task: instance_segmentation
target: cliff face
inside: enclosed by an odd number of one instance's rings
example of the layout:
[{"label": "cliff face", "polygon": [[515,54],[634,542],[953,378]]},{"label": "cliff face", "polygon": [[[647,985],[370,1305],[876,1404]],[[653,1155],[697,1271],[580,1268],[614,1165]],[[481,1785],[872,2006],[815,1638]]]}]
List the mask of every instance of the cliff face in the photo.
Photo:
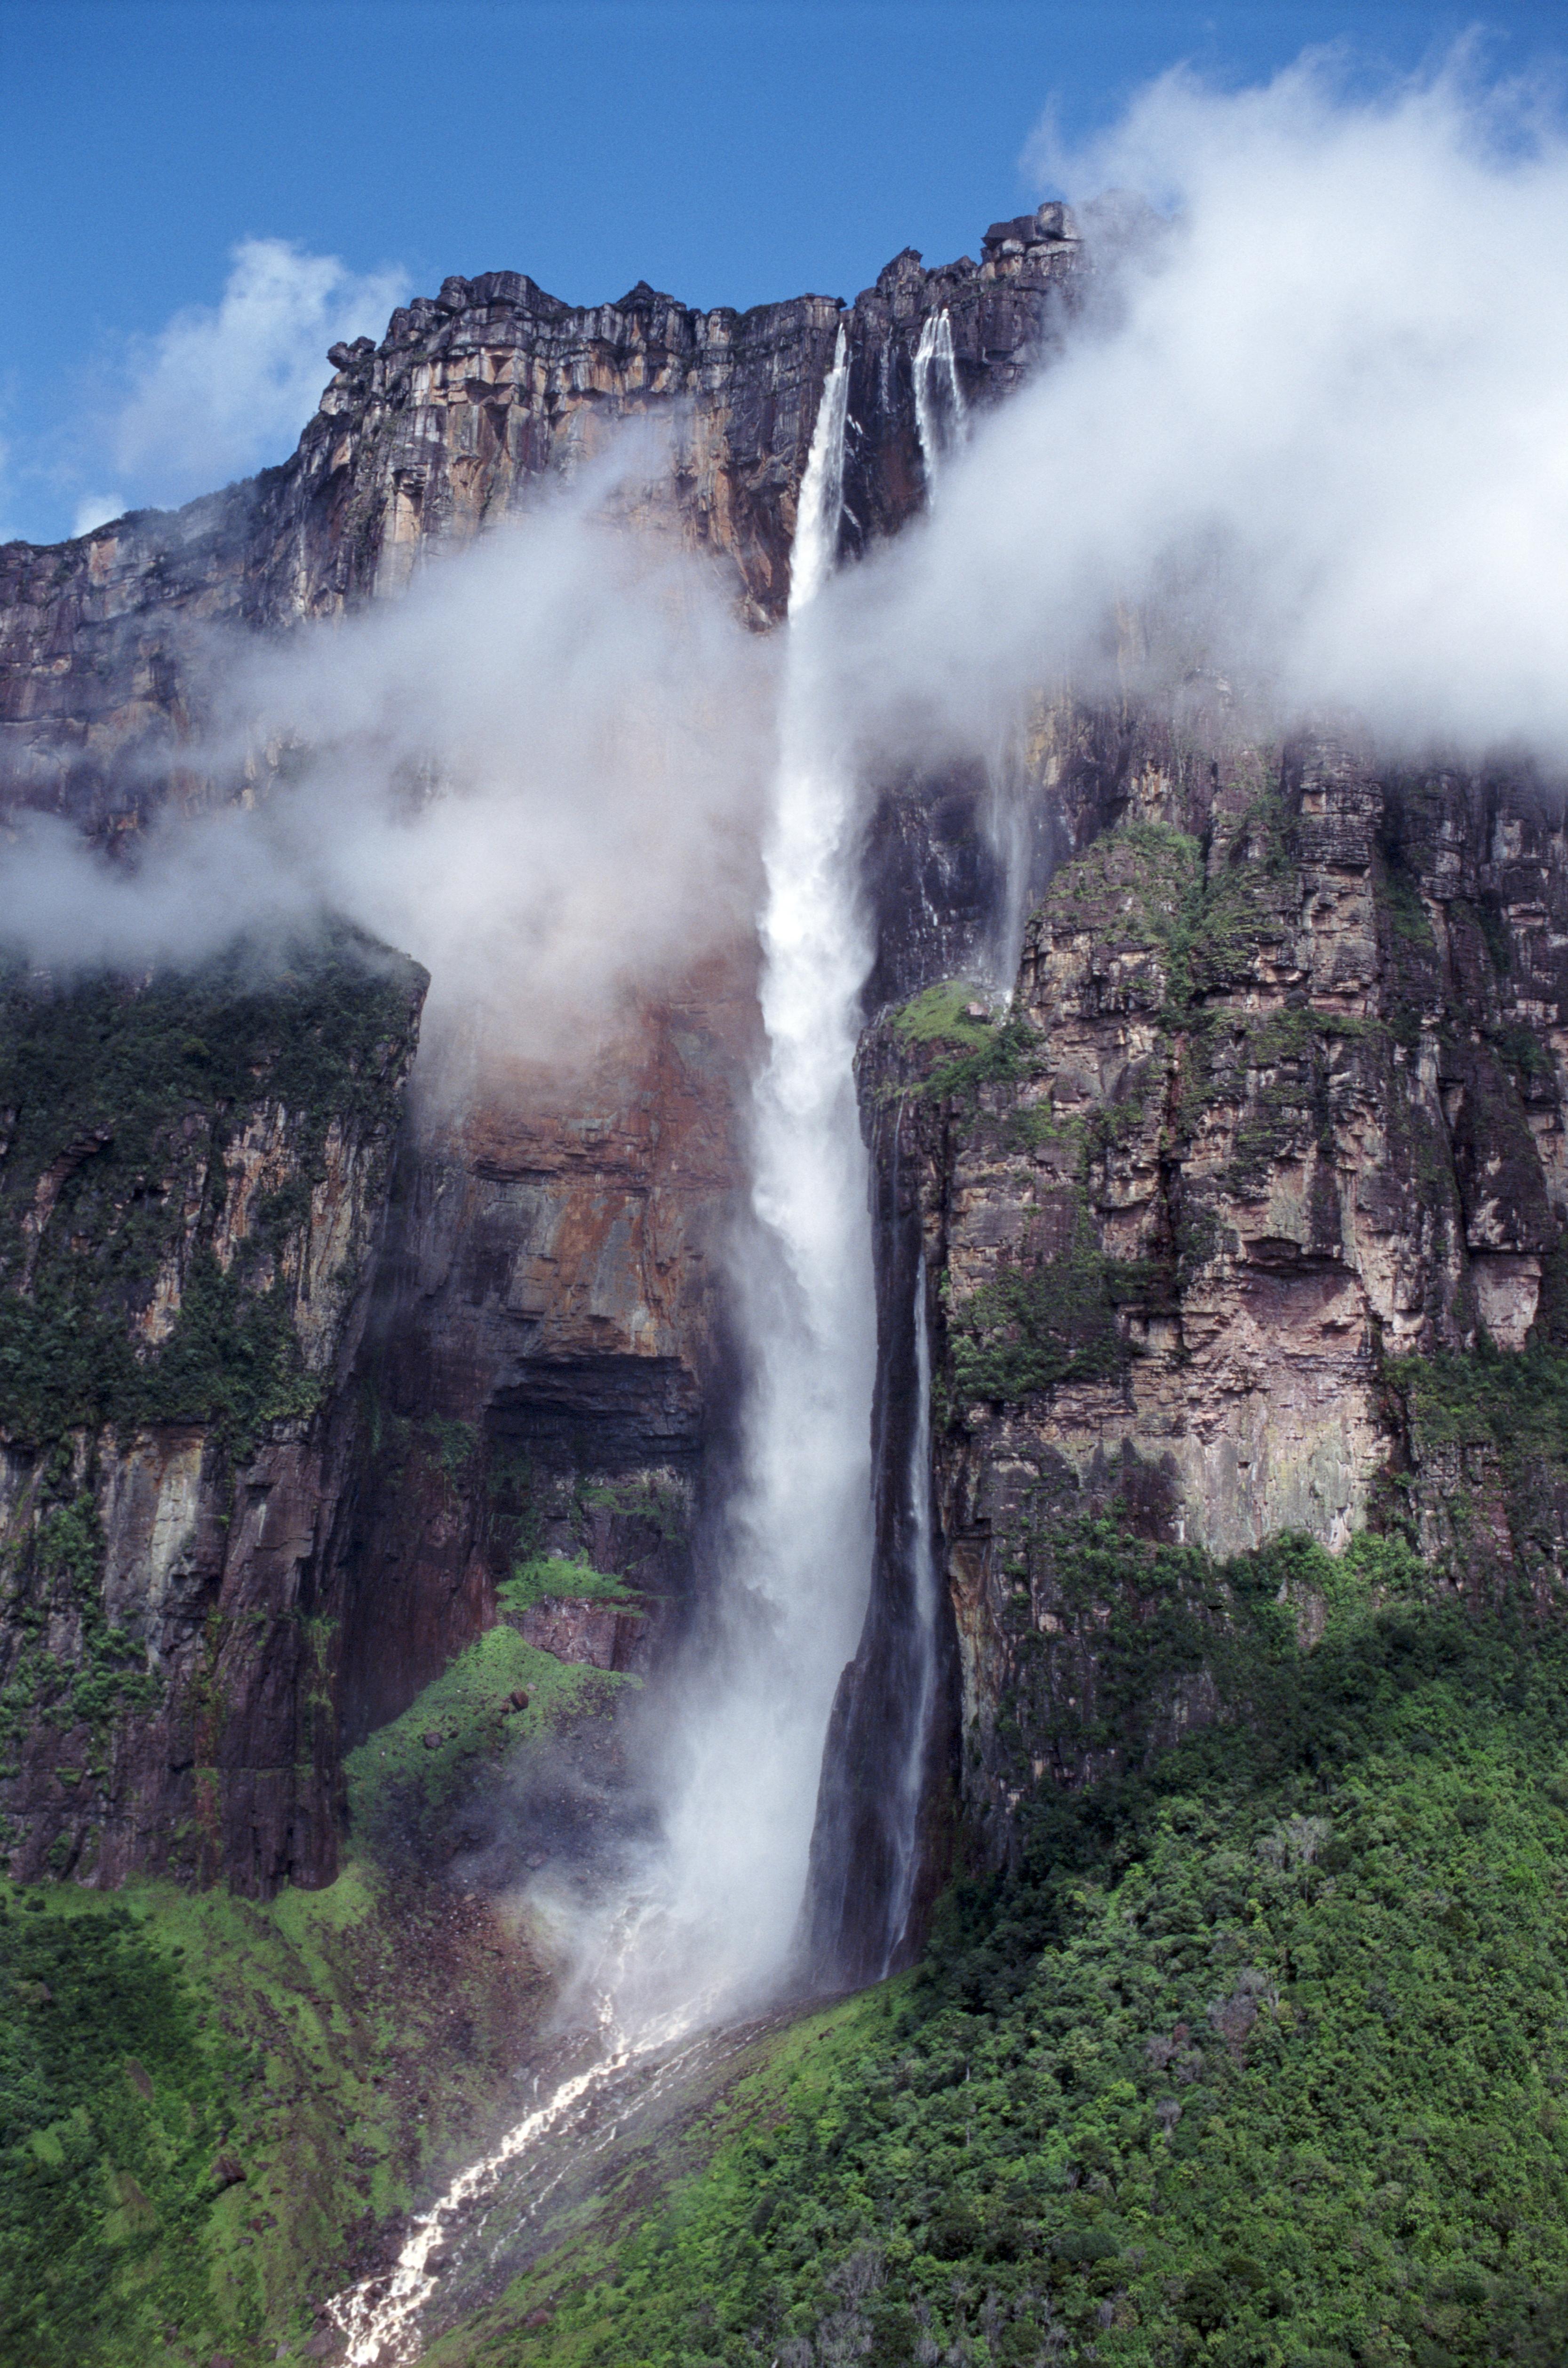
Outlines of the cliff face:
[{"label": "cliff face", "polygon": [[494,1080],[480,1101],[408,1144],[398,1180],[366,1360],[374,1441],[357,1483],[344,1554],[366,1575],[347,1643],[344,1713],[355,1736],[400,1709],[455,1649],[495,1619],[496,1593],[520,1561],[581,1558],[644,1589],[643,1618],[631,1622],[588,1604],[536,1614],[568,1657],[640,1670],[685,1616],[706,1488],[725,1457],[735,1381],[724,1319],[722,1255],[745,1183],[736,1118],[756,1014],[750,963],[714,963],[676,1003],[643,1009],[576,1075],[525,1069]]},{"label": "cliff face", "polygon": [[329,1550],[355,1434],[349,1369],[364,1321],[392,1148],[426,982],[413,965],[348,943],[251,974],[239,960],[193,978],[98,982],[69,992],[14,978],[0,1027],[0,1830],[13,1873],[113,1883],[143,1869],[268,1894],[284,1876],[320,1884],[335,1872],[340,1779],[332,1691],[344,1605]]},{"label": "cliff face", "polygon": [[[1559,1235],[1568,1198],[1564,843],[1525,779],[1388,776],[1350,746],[1249,746],[1217,712],[1184,721],[1043,704],[1004,782],[980,764],[880,786],[864,858],[879,939],[863,1070],[881,1247],[881,1588],[835,1725],[836,1816],[858,1867],[893,1848],[870,1803],[901,1689],[913,1579],[902,1472],[915,1433],[912,1304],[923,1256],[934,1354],[937,1510],[946,1593],[928,1774],[927,1868],[950,1848],[950,1773],[984,1852],[1006,1852],[1010,1805],[1043,1773],[1077,1784],[1233,1703],[1200,1645],[1133,1702],[1113,1670],[1106,1593],[1074,1544],[1097,1514],[1222,1558],[1298,1527],[1336,1548],[1365,1528],[1410,1535],[1473,1597],[1519,1583],[1543,1606],[1559,1589],[1568,1475],[1556,1444],[1477,1383],[1488,1351],[1555,1345],[1568,1318]],[[738,1383],[722,1275],[744,1184],[741,1111],[758,1046],[753,949],[739,949],[640,1010],[574,1074],[492,1067],[460,1094],[437,1077],[392,1148],[418,995],[410,973],[379,975],[402,1011],[331,1068],[283,1082],[309,983],[278,985],[237,1066],[164,985],[102,987],[105,1075],[82,1092],[37,1052],[66,1005],[17,989],[12,1053],[33,1083],[0,1094],[6,1550],[13,1865],[114,1878],[150,1863],[258,1889],[332,1870],[340,1748],[399,1713],[532,1572],[524,1635],[557,1656],[616,1671],[654,1667],[701,1594],[708,1507],[722,1495]],[[1054,207],[988,233],[981,259],[928,271],[906,251],[858,298],[698,313],[641,285],[616,305],[570,309],[514,273],[452,281],[347,349],[290,462],[171,516],[139,514],[58,549],[0,552],[0,801],[59,812],[111,844],[157,811],[256,790],[203,769],[205,688],[225,635],[286,632],[369,600],[580,468],[633,418],[662,438],[629,527],[671,532],[728,571],[739,611],[759,628],[783,614],[796,503],[821,390],[841,328],[851,360],[844,549],[892,534],[926,498],[921,441],[1011,391],[1082,295],[1086,266],[1073,221]],[[997,973],[1004,906],[1038,897],[1011,1008],[945,977]],[[552,1565],[631,1579],[642,1603],[547,1588]],[[179,1042],[116,1053],[124,1027],[155,1004]],[[1227,1605],[1199,1591],[1182,1616],[1218,1636]],[[151,1074],[170,1085],[124,1134]]]},{"label": "cliff face", "polygon": [[[139,1838],[95,1843],[105,1880],[167,1848],[154,1827],[189,1828],[169,1862],[266,1886],[286,1869],[309,1881],[331,1866],[336,1744],[301,1742],[304,1629],[264,1631],[263,1606],[291,1611],[301,1583],[333,1645],[313,1683],[319,1727],[355,1739],[396,1713],[497,1614],[497,1589],[521,1564],[585,1558],[643,1589],[642,1619],[569,1598],[528,1615],[540,1643],[603,1667],[647,1666],[679,1630],[693,1592],[710,1487],[726,1459],[737,1378],[724,1325],[718,1258],[743,1180],[735,1114],[757,1036],[749,948],[641,1014],[576,1076],[522,1071],[488,1080],[404,1139],[396,1162],[393,1205],[349,1413],[258,1448],[244,1520],[228,1507],[229,1468],[207,1429],[96,1429],[75,1444],[81,1487],[112,1511],[102,1600],[140,1635],[166,1597],[190,1636],[158,1718],[199,1684],[233,1766],[317,1759],[309,1839],[290,1839],[292,1808],[274,1803],[249,1835],[231,1780],[221,1834],[209,1807],[171,1809],[151,1765],[112,1794]],[[783,614],[796,501],[823,384],[841,326],[850,344],[856,433],[846,469],[846,542],[892,532],[924,500],[915,382],[923,334],[946,313],[953,382],[969,406],[1000,399],[1039,354],[1082,272],[1074,223],[1051,208],[989,233],[982,257],[930,273],[907,251],[848,310],[826,298],[699,313],[640,284],[617,304],[573,309],[513,272],[460,280],[395,313],[384,341],[335,348],[321,408],[286,465],[172,515],[138,514],[59,549],[0,552],[0,801],[59,812],[111,845],[170,802],[188,808],[260,787],[215,776],[199,752],[210,684],[234,633],[279,633],[398,588],[432,548],[458,544],[585,465],[629,419],[651,422],[659,438],[633,528],[660,527],[728,570],[741,613],[760,627]],[[942,947],[985,906],[990,874],[969,852],[979,780],[949,786],[944,883],[973,873]],[[22,1865],[82,1862],[30,1775]],[[258,1108],[239,1122],[272,1191],[289,1181],[288,1117]],[[881,837],[917,867],[927,861],[920,791],[889,798]],[[201,1611],[236,1553],[221,1665]],[[179,1318],[178,1278],[156,1285],[142,1330]],[[51,1728],[19,1720],[32,1767],[60,1759]],[[219,1745],[196,1739],[181,1766],[215,1765]],[[24,1472],[15,1520],[36,1520]],[[899,901],[899,864],[886,863],[883,897]]]},{"label": "cliff face", "polygon": [[[869,1041],[865,1084],[920,1212],[940,1344],[937,1480],[949,1601],[962,1663],[962,1789],[991,1850],[1006,1850],[1007,1804],[1041,1776],[1085,1782],[1233,1703],[1199,1650],[1135,1704],[1119,1697],[1108,1604],[1079,1552],[1085,1519],[1108,1511],[1143,1538],[1199,1544],[1219,1559],[1298,1529],[1338,1550],[1365,1527],[1416,1537],[1446,1582],[1482,1600],[1505,1588],[1555,1603],[1565,1581],[1562,1438],[1548,1421],[1530,1435],[1487,1395],[1488,1352],[1554,1344],[1564,1183],[1566,843],[1528,780],[1385,775],[1346,746],[1192,746],[1142,725],[1117,778],[1074,797],[1097,723],[1059,712],[1042,732],[1037,758],[1088,835],[1029,922],[1015,1003],[1005,1016],[942,990],[909,1004]],[[1185,1607],[1201,1629],[1228,1618],[1226,1588],[1204,1581],[1210,1599]],[[1308,1595],[1296,1605],[1305,1634],[1323,1614]],[[1170,1610],[1151,1600],[1131,1615],[1156,1624]]]},{"label": "cliff face", "polygon": [[347,609],[404,582],[428,548],[459,542],[523,507],[540,482],[571,476],[629,418],[654,422],[665,442],[649,471],[652,504],[692,548],[712,553],[731,573],[741,611],[758,625],[782,616],[798,493],[822,388],[841,324],[850,340],[857,438],[846,479],[849,539],[892,531],[923,499],[912,371],[925,320],[946,309],[965,400],[983,404],[1003,397],[1036,356],[1080,275],[1080,241],[1060,206],[990,232],[983,257],[927,273],[909,250],[847,309],[827,297],[700,313],[640,284],[618,303],[573,309],[512,271],[446,280],[438,296],[397,311],[384,340],[333,348],[335,374],[289,462],[174,513],[134,513],[72,543],[0,548],[0,804],[62,811],[105,839],[136,826],[167,799],[187,803],[235,791],[199,770],[189,749],[204,715],[213,637],[233,631],[276,632]]}]

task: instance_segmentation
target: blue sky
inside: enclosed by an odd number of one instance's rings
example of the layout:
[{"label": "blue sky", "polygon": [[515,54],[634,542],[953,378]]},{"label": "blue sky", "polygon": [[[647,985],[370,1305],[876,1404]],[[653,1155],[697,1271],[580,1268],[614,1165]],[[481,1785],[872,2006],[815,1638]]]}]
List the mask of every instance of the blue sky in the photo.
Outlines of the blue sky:
[{"label": "blue sky", "polygon": [[[573,302],[611,298],[642,277],[692,302],[744,304],[809,290],[850,297],[905,243],[937,262],[977,248],[985,223],[1041,194],[1022,155],[1048,108],[1070,141],[1113,121],[1134,88],[1181,60],[1226,87],[1264,78],[1312,45],[1347,40],[1363,81],[1417,68],[1476,21],[1470,11],[1421,5],[1040,6],[996,0],[900,6],[782,0],[0,0],[0,228],[8,333],[0,368],[0,533],[48,540],[127,503],[175,500],[288,453],[325,374],[324,346],[344,330],[381,326],[398,292],[433,291],[446,273],[514,267]],[[1490,73],[1551,73],[1568,42],[1562,1],[1494,11],[1482,36]]]}]

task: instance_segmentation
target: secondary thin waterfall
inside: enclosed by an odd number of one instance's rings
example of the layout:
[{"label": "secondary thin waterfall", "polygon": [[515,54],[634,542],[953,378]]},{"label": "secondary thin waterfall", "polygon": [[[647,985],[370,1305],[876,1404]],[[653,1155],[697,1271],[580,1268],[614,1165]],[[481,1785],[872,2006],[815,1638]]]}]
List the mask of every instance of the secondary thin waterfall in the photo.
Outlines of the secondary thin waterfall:
[{"label": "secondary thin waterfall", "polygon": [[[988,986],[1006,996],[1011,996],[1020,952],[1030,885],[1031,847],[1031,803],[1016,734],[1011,734],[986,757],[986,794],[980,817],[1001,884],[989,939],[978,951],[978,964]],[[916,428],[926,481],[927,508],[936,501],[940,477],[965,438],[969,416],[958,370],[949,313],[945,307],[924,321],[912,364]]]},{"label": "secondary thin waterfall", "polygon": [[1042,851],[1038,845],[1042,821],[1040,803],[1031,790],[1021,732],[1016,727],[1000,733],[985,758],[986,792],[980,817],[996,870],[998,883],[990,934],[979,951],[985,982],[1005,999],[1011,999],[1021,956],[1025,927],[1032,901],[1042,892],[1038,874]]},{"label": "secondary thin waterfall", "polygon": [[931,1364],[926,1295],[926,1267],[923,1247],[917,1257],[914,1298],[915,1397],[907,1467],[909,1555],[912,1580],[911,1715],[899,1777],[894,1864],[882,1974],[892,1971],[908,1946],[919,1859],[920,1814],[925,1792],[930,1731],[937,1688],[937,1638],[939,1588],[932,1507]]},{"label": "secondary thin waterfall", "polygon": [[934,495],[943,465],[961,442],[967,423],[967,409],[958,371],[949,312],[946,308],[925,320],[913,360],[913,382],[917,432],[929,501]]},{"label": "secondary thin waterfall", "polygon": [[823,1748],[835,1683],[859,1634],[870,1579],[870,1416],[876,1349],[868,1174],[853,1077],[861,993],[872,952],[858,894],[858,804],[822,700],[819,597],[835,566],[840,514],[849,360],[841,327],[804,476],[793,555],[780,756],[775,809],[767,844],[761,1002],[769,1051],[756,1099],[754,1204],[771,1256],[750,1261],[743,1298],[756,1366],[744,1429],[745,1482],[737,1508],[749,1589],[744,1676],[712,1721],[725,1847],[715,1853],[712,1813],[694,1800],[689,1845],[712,1888],[715,1937],[730,1954],[744,1945],[756,1977],[777,1971],[788,1952],[804,1887]]}]

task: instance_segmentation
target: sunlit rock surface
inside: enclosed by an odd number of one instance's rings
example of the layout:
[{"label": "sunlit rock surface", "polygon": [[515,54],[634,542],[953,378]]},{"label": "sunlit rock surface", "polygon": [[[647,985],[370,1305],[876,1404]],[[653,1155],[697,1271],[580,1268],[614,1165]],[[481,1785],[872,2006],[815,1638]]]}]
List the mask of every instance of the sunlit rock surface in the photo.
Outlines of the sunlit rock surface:
[{"label": "sunlit rock surface", "polygon": [[1005,1853],[1008,1803],[1042,1775],[1085,1782],[1228,1707],[1201,1665],[1170,1677],[1163,1698],[1120,1707],[1096,1637],[1109,1611],[1060,1594],[1051,1543],[1066,1524],[1108,1510],[1148,1538],[1202,1544],[1221,1557],[1298,1529],[1338,1550],[1359,1530],[1411,1520],[1450,1584],[1482,1600],[1505,1578],[1551,1603],[1568,1584],[1562,1473],[1551,1458],[1509,1479],[1484,1420],[1439,1438],[1401,1360],[1554,1342],[1564,1190],[1568,844],[1528,777],[1382,774],[1353,746],[1324,740],[1279,748],[1176,740],[1144,721],[1116,779],[1074,796],[1095,727],[1059,713],[1036,751],[1083,834],[1028,925],[1012,1015],[963,1022],[912,1006],[868,1040],[864,1084],[888,1178],[918,1201],[944,1352],[937,1379],[937,1484],[961,1680],[949,1731],[970,1815]]},{"label": "sunlit rock surface", "polygon": [[[156,806],[239,793],[244,780],[215,781],[185,753],[210,708],[208,669],[216,634],[276,631],[344,611],[406,582],[427,551],[452,546],[525,507],[540,484],[568,480],[630,419],[648,423],[647,486],[637,523],[665,522],[690,549],[710,552],[727,571],[742,613],[760,626],[783,616],[797,497],[841,313],[839,300],[812,295],[740,312],[697,312],[641,283],[617,302],[574,309],[514,271],[446,279],[438,295],[397,310],[383,340],[332,348],[333,376],[294,455],[280,466],[172,513],[137,512],[61,546],[0,546],[0,803],[63,811],[103,838],[137,826]],[[845,482],[849,540],[893,530],[923,500],[910,363],[926,314],[946,308],[970,402],[1000,399],[1039,355],[1080,271],[1080,241],[1061,206],[989,234],[983,258],[928,271],[906,250],[849,309],[853,410],[859,432]]]}]

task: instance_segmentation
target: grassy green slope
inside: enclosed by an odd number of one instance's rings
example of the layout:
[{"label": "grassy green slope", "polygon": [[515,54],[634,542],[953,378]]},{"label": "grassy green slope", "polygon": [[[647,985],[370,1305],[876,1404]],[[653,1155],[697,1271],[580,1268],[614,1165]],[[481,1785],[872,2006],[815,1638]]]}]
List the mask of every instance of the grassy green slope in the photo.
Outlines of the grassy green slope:
[{"label": "grassy green slope", "polygon": [[481,1911],[415,1891],[399,1895],[353,1868],[324,1893],[286,1893],[268,1906],[144,1883],[114,1898],[62,1886],[5,1887],[0,1906],[0,2359],[39,2368],[131,2368],[223,2355],[241,2368],[275,2358],[280,2340],[310,2336],[315,2308],[380,2220],[406,2206],[439,2166],[471,2152],[543,1991],[523,1955],[496,1956],[494,1925]]},{"label": "grassy green slope", "polygon": [[795,2031],[730,2090],[705,2134],[710,2156],[662,2198],[624,2194],[432,2358],[488,2368],[526,2363],[873,2362],[1199,2362],[1298,2368],[1568,2360],[1568,1640],[1501,1619],[1481,1625],[1440,1600],[1391,1608],[1331,1579],[1334,1624],[1315,1653],[1272,1652],[1254,1723],[1190,1739],[1142,1776],[1078,1798],[1039,1798],[1017,1873],[957,1891],[921,1972]]}]

